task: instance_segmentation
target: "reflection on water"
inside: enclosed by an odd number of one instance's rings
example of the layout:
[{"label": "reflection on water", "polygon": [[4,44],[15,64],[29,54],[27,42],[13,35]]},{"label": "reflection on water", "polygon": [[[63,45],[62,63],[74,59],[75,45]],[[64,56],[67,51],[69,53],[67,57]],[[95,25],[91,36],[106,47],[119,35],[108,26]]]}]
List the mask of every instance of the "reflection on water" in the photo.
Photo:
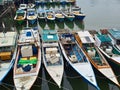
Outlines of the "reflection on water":
[{"label": "reflection on water", "polygon": [[57,28],[62,29],[64,29],[64,22],[62,22],[56,21],[56,24]]},{"label": "reflection on water", "polygon": [[75,30],[74,26],[74,23],[75,22],[66,20],[65,23],[67,27],[73,30],[73,27]]},{"label": "reflection on water", "polygon": [[44,21],[39,21],[39,24],[42,29],[44,29],[46,25],[46,22]]}]

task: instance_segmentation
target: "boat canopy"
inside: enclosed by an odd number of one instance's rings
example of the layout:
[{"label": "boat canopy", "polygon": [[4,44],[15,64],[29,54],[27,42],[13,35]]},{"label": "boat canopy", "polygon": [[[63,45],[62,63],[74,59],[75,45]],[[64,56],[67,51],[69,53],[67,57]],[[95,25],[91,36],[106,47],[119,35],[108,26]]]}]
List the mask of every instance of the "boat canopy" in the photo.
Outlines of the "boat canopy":
[{"label": "boat canopy", "polygon": [[95,43],[95,41],[92,36],[88,31],[79,31],[78,34],[83,44],[84,42],[84,44],[87,43]]},{"label": "boat canopy", "polygon": [[43,30],[42,34],[42,38],[43,42],[58,41],[59,40],[58,37],[57,32],[54,30]]},{"label": "boat canopy", "polygon": [[28,42],[34,42],[36,38],[37,41],[38,39],[38,33],[36,29],[38,28],[34,28],[34,29],[29,27],[25,27],[24,29],[20,31],[19,39],[19,43]]},{"label": "boat canopy", "polygon": [[100,40],[102,42],[111,42],[111,40],[109,36],[107,35],[102,35],[98,34],[97,36]]},{"label": "boat canopy", "polygon": [[20,9],[22,10],[17,10],[16,13],[24,13],[24,10]]},{"label": "boat canopy", "polygon": [[118,39],[120,40],[120,30],[113,28],[115,29],[111,29],[107,31],[110,33],[113,38]]},{"label": "boat canopy", "polygon": [[0,35],[0,47],[12,46],[15,45],[15,39],[17,38],[15,38],[17,34],[16,32],[7,32],[5,33],[1,32]]}]

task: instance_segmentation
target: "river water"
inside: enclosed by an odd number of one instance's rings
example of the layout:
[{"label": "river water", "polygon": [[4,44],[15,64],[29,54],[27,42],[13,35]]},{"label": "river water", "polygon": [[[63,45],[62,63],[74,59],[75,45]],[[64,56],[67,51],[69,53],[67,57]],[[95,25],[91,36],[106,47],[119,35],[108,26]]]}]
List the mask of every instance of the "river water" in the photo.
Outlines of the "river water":
[{"label": "river water", "polygon": [[[76,5],[80,6],[82,10],[86,15],[84,21],[78,21],[76,20],[72,22],[66,21],[62,23],[58,22],[50,23],[42,22],[38,22],[39,27],[41,30],[46,28],[55,29],[62,29],[79,30],[97,30],[105,28],[120,28],[120,19],[119,21],[120,15],[120,11],[119,13],[120,7],[120,0],[82,0],[77,0]],[[45,69],[43,64],[38,77],[35,83],[31,89],[32,90],[96,90],[94,87],[86,83],[67,63],[65,63],[65,69],[62,83],[62,87],[63,88],[59,89],[49,76]],[[117,86],[113,84],[107,79],[95,70],[94,69],[98,85],[99,86],[101,90],[120,90]],[[0,90],[14,90],[13,76],[13,72],[12,69],[0,86]],[[120,73],[120,67],[116,67],[112,64],[113,69],[116,73],[116,74],[118,77]],[[54,6],[55,8],[59,8],[59,6]],[[17,26],[17,27],[19,30],[21,26]],[[120,81],[119,77],[118,78]],[[49,7],[51,7],[50,5]],[[64,8],[63,6],[62,8]]]}]

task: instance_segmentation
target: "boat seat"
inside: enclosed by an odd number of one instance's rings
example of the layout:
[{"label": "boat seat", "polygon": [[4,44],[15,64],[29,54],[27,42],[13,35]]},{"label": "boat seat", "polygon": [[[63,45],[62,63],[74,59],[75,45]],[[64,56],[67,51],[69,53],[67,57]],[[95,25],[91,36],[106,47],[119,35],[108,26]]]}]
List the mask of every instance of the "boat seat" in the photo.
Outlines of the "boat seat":
[{"label": "boat seat", "polygon": [[70,61],[74,63],[75,62],[77,62],[77,58],[76,55],[71,55],[71,57],[69,57]]}]

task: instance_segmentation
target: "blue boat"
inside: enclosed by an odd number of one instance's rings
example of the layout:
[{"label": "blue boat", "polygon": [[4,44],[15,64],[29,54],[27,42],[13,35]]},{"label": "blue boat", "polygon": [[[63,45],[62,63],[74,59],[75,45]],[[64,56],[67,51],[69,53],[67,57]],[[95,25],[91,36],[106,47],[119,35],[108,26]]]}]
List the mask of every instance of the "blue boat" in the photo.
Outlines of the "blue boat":
[{"label": "blue boat", "polygon": [[31,8],[27,9],[27,19],[30,24],[34,24],[37,20],[37,17],[38,15],[35,9],[36,8]]},{"label": "blue boat", "polygon": [[76,19],[83,20],[84,19],[86,15],[85,14],[81,12],[81,8],[77,6],[72,8],[72,13],[74,14],[75,18]]},{"label": "blue boat", "polygon": [[17,50],[17,43],[16,45],[17,41],[18,38],[17,37],[17,32],[13,31],[9,32],[11,31],[5,33],[1,32],[0,33],[0,83],[2,84],[3,79],[4,79],[12,68],[14,64],[16,56]]},{"label": "blue boat", "polygon": [[67,32],[59,32],[60,44],[61,49],[64,56],[69,65],[82,77],[85,81],[93,86],[98,90],[100,90],[97,84],[94,72],[92,67],[86,55],[78,44],[74,36],[74,34]]}]

